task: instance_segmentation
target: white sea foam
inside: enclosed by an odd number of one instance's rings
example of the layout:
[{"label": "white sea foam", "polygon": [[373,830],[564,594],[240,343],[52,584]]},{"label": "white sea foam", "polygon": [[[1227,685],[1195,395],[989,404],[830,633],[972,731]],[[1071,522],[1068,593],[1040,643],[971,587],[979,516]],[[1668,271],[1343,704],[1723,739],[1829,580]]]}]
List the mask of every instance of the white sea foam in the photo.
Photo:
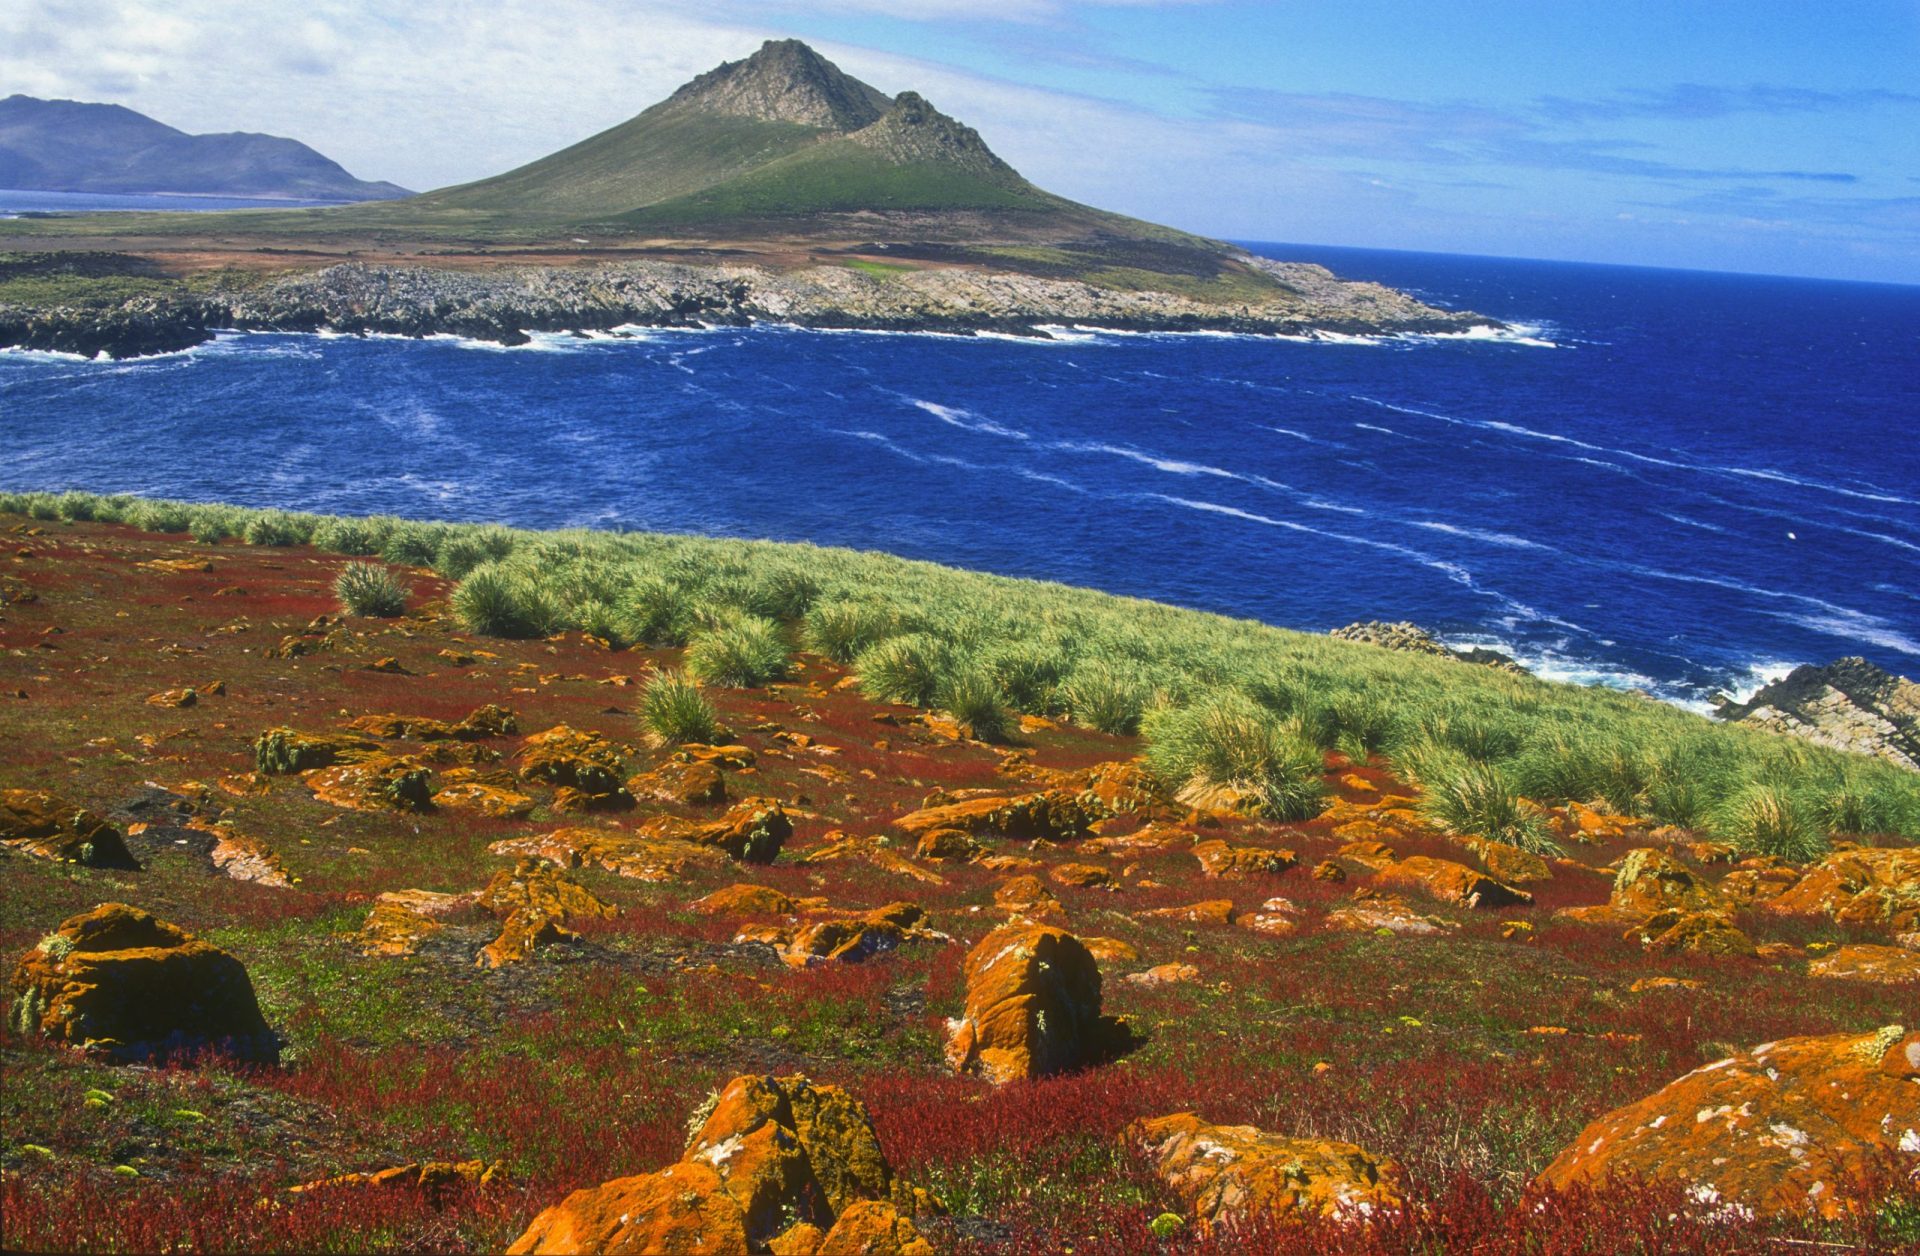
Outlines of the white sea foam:
[{"label": "white sea foam", "polygon": [[1920,641],[1894,628],[1878,617],[1837,608],[1838,614],[1800,614],[1778,611],[1762,612],[1772,617],[1821,634],[1871,645],[1905,654],[1920,656]]},{"label": "white sea foam", "polygon": [[1417,520],[1408,522],[1412,526],[1505,547],[1557,552],[1555,548],[1509,533],[1483,530],[1444,523],[1439,521]]},{"label": "white sea foam", "polygon": [[1407,440],[1413,440],[1414,438],[1398,431],[1382,426],[1355,421],[1352,425],[1356,428],[1384,434]]},{"label": "white sea foam", "polygon": [[1209,476],[1249,482],[1257,482],[1250,477],[1223,468],[1159,456],[1128,447],[1096,442],[1056,442],[1047,447],[1070,452],[1103,453],[1136,461],[1167,473],[1190,476]]},{"label": "white sea foam", "polygon": [[999,436],[1020,441],[1031,440],[1030,435],[1026,432],[997,423],[971,411],[917,398],[907,398],[911,404],[949,425],[966,430]]}]

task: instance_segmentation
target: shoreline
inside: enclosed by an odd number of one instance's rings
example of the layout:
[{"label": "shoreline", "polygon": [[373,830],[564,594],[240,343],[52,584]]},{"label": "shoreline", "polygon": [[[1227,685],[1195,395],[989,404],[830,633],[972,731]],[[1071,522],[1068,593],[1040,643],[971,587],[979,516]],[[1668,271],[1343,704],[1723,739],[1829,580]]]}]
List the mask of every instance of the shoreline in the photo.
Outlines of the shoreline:
[{"label": "shoreline", "polygon": [[440,267],[346,264],[253,281],[219,281],[207,289],[127,297],[116,304],[0,305],[0,346],[123,360],[179,351],[209,342],[221,331],[383,334],[420,338],[444,333],[511,346],[526,344],[533,333],[605,333],[621,328],[698,328],[776,324],[821,331],[911,332],[1049,340],[1048,325],[1103,332],[1236,334],[1279,337],[1471,334],[1475,329],[1504,330],[1504,324],[1477,314],[1440,310],[1382,285],[1338,280],[1321,266],[1266,262],[1277,296],[1260,304],[1225,305],[1165,292],[1104,288],[1087,283],[954,267],[879,277],[836,265],[781,272],[755,267],[631,262],[590,267],[515,266],[481,273]]}]

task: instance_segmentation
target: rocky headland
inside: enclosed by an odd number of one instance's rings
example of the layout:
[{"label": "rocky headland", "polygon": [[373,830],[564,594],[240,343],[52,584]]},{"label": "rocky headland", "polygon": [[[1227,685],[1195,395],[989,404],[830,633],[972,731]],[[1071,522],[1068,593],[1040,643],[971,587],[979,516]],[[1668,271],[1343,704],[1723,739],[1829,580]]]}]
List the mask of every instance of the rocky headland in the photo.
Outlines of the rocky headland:
[{"label": "rocky headland", "polygon": [[1744,703],[1722,702],[1716,713],[1722,718],[1790,734],[1824,746],[1877,757],[1920,772],[1920,683],[1893,674],[1862,658],[1850,656],[1824,666],[1802,665],[1785,677],[1762,688]]},{"label": "rocky headland", "polygon": [[125,358],[180,351],[209,340],[222,329],[420,336],[445,333],[509,344],[525,343],[530,332],[605,331],[624,326],[675,327],[777,323],[813,328],[1045,336],[1048,324],[1144,332],[1226,332],[1267,335],[1456,333],[1496,323],[1481,316],[1440,310],[1379,284],[1341,281],[1319,265],[1259,261],[1259,268],[1280,284],[1268,300],[1230,306],[1167,292],[1126,290],[1077,281],[963,267],[938,267],[878,274],[834,264],[784,271],[767,267],[636,261],[580,266],[504,266],[486,269],[348,264],[268,278],[220,278],[194,289],[140,295],[116,303],[0,304],[0,346]]}]

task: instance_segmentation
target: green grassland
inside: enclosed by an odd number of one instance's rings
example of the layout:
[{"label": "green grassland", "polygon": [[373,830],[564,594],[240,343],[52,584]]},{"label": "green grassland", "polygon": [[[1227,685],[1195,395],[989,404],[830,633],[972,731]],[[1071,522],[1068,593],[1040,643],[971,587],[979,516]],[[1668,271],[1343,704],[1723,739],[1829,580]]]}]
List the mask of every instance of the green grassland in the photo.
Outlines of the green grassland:
[{"label": "green grassland", "polygon": [[1297,792],[1303,750],[1339,750],[1359,760],[1379,753],[1421,786],[1450,825],[1527,845],[1545,845],[1530,808],[1573,800],[1602,802],[1615,811],[1711,835],[1744,851],[1814,858],[1835,835],[1920,834],[1920,777],[1888,764],[1709,719],[1631,693],[1557,683],[1063,585],[982,574],[879,554],[795,544],[642,533],[520,531],[494,526],[342,518],[77,494],[0,494],[0,508],[44,517],[113,520],[215,540],[230,536],[258,544],[298,544],[426,566],[458,583],[451,605],[469,631],[525,639],[578,629],[620,646],[694,646],[693,656],[764,649],[768,637],[850,664],[871,696],[949,710],[998,708],[1063,717],[1109,734],[1144,730],[1157,761],[1204,783],[1236,786],[1268,800],[1273,815],[1312,814],[1313,798]]}]

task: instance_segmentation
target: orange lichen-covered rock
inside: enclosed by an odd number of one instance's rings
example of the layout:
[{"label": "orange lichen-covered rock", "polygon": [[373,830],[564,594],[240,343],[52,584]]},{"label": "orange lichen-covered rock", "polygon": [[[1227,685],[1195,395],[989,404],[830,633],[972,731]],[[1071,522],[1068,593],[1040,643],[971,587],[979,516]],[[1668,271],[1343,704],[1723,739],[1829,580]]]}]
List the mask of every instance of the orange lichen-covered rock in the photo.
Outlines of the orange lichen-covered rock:
[{"label": "orange lichen-covered rock", "polygon": [[444,721],[425,717],[412,717],[393,714],[367,714],[348,721],[347,728],[363,735],[384,739],[401,739],[421,741],[450,740],[456,736],[455,725]]},{"label": "orange lichen-covered rock", "polygon": [[1860,848],[1834,853],[1807,871],[1804,877],[1767,904],[1770,910],[1783,913],[1821,915],[1842,923],[1885,925],[1900,933],[1920,928],[1920,848]]},{"label": "orange lichen-covered rock", "polygon": [[932,862],[969,863],[983,853],[985,848],[965,832],[957,829],[934,829],[921,834],[915,852],[915,857]]},{"label": "orange lichen-covered rock", "polygon": [[601,829],[569,827],[542,834],[498,841],[489,846],[490,853],[513,856],[532,855],[562,868],[597,867],[633,879],[655,882],[678,879],[697,866],[725,866],[724,852],[685,840],[654,838]]},{"label": "orange lichen-covered rock", "polygon": [[1490,876],[1513,886],[1551,879],[1552,871],[1544,858],[1519,847],[1478,837],[1459,838],[1460,845],[1475,858]]},{"label": "orange lichen-covered rock", "polygon": [[476,956],[476,965],[483,968],[495,969],[530,960],[537,949],[549,945],[579,941],[579,935],[569,928],[558,918],[527,909],[514,912],[504,921],[500,934]]},{"label": "orange lichen-covered rock", "polygon": [[1237,914],[1231,899],[1217,899],[1202,901],[1182,906],[1149,910],[1141,914],[1148,917],[1186,923],[1218,925],[1232,925]]},{"label": "orange lichen-covered rock", "polygon": [[1194,844],[1191,853],[1199,861],[1203,874],[1209,877],[1235,879],[1256,875],[1282,873],[1299,861],[1294,851],[1247,846],[1234,846],[1223,840],[1213,839]]},{"label": "orange lichen-covered rock", "polygon": [[1025,839],[1040,838],[1057,841],[1082,836],[1101,815],[1098,805],[1072,791],[1063,789],[1018,796],[988,796],[919,810],[896,819],[895,826],[916,837],[937,829],[957,829],[973,835],[994,835]]},{"label": "orange lichen-covered rock", "polygon": [[853,1204],[843,1212],[815,1250],[818,1256],[933,1256],[934,1249],[910,1220],[891,1202],[862,1200]]},{"label": "orange lichen-covered rock", "polygon": [[925,924],[925,911],[916,904],[900,902],[855,915],[816,921],[798,930],[779,950],[783,961],[795,968],[805,968],[827,963],[856,963],[896,949],[911,939],[932,936]]},{"label": "orange lichen-covered rock", "polygon": [[624,762],[620,749],[600,735],[560,725],[524,739],[519,756],[521,778],[571,790],[579,800],[576,810],[625,809],[634,801],[619,777]]},{"label": "orange lichen-covered rock", "polygon": [[1124,940],[1108,937],[1087,937],[1080,940],[1089,952],[1099,963],[1129,963],[1137,961],[1140,957],[1138,949]]},{"label": "orange lichen-covered rock", "polygon": [[1083,863],[1065,863],[1052,868],[1049,872],[1050,879],[1061,885],[1082,888],[1105,888],[1112,886],[1113,878],[1111,871],[1101,866]]},{"label": "orange lichen-covered rock", "polygon": [[770,887],[748,884],[735,884],[712,893],[690,904],[692,910],[704,915],[741,916],[782,916],[792,914],[797,908],[795,902],[785,894]]},{"label": "orange lichen-covered rock", "polygon": [[[918,1194],[892,1176],[863,1104],[836,1086],[816,1086],[803,1077],[745,1076],[733,1078],[692,1120],[696,1129],[680,1161],[659,1172],[614,1181],[573,1194],[544,1212],[508,1250],[512,1253],[690,1253],[862,1251],[922,1254],[929,1251],[904,1213],[912,1209]],[[841,1246],[829,1248],[842,1220]]]},{"label": "orange lichen-covered rock", "polygon": [[1799,882],[1803,872],[1779,856],[1761,856],[1740,861],[1714,888],[1724,900],[1745,904],[1768,902],[1775,899]]},{"label": "orange lichen-covered rock", "polygon": [[1297,932],[1303,917],[1303,911],[1297,904],[1282,896],[1276,896],[1265,901],[1258,909],[1238,915],[1234,922],[1238,927],[1269,936],[1289,936]]},{"label": "orange lichen-covered rock", "polygon": [[1381,884],[1416,890],[1439,900],[1471,908],[1492,908],[1531,903],[1533,896],[1453,861],[1422,856],[1414,856],[1388,865],[1376,875]]},{"label": "orange lichen-covered rock", "polygon": [[629,1256],[709,1256],[750,1250],[743,1211],[712,1167],[702,1163],[682,1161],[655,1173],[613,1180],[597,1187],[576,1191],[537,1216],[530,1227],[507,1249],[509,1256],[580,1256],[584,1253],[625,1254]]},{"label": "orange lichen-covered rock", "polygon": [[772,863],[794,830],[791,821],[780,802],[764,798],[749,798],[732,807],[722,819],[693,833],[690,839],[698,843],[723,849],[733,860],[750,863]]},{"label": "orange lichen-covered rock", "polygon": [[518,912],[527,911],[563,920],[574,918],[610,919],[618,913],[614,907],[604,902],[572,878],[531,856],[521,856],[514,869],[497,872],[475,901],[479,907],[503,919]]},{"label": "orange lichen-covered rock", "polygon": [[1638,848],[1629,852],[1620,865],[1610,897],[1610,906],[1619,912],[1645,917],[1672,908],[1688,911],[1711,910],[1719,907],[1719,898],[1697,874],[1666,853],[1655,848]]},{"label": "orange lichen-covered rock", "polygon": [[1844,945],[1812,961],[1808,967],[1809,976],[1899,985],[1920,983],[1920,953],[1900,947],[1865,944]]},{"label": "orange lichen-covered rock", "polygon": [[1420,912],[1401,898],[1363,890],[1357,892],[1343,905],[1329,912],[1323,922],[1325,928],[1342,931],[1424,936],[1438,935],[1458,928],[1457,922]]},{"label": "orange lichen-covered rock", "polygon": [[468,781],[448,785],[433,794],[432,801],[435,807],[471,811],[493,818],[523,819],[530,815],[538,803],[533,796],[502,787],[475,781]]},{"label": "orange lichen-covered rock", "polygon": [[1107,1054],[1118,1039],[1119,1026],[1101,1014],[1101,973],[1090,951],[1070,934],[1051,926],[1011,924],[991,932],[969,952],[965,964],[967,997],[962,1017],[950,1022],[947,1060],[957,1071],[976,1073],[997,1084],[1047,1075],[1095,1061]]},{"label": "orange lichen-covered rock", "polygon": [[1358,865],[1377,872],[1386,868],[1397,860],[1397,855],[1393,848],[1377,840],[1358,840],[1347,842],[1335,852],[1335,859]]},{"label": "orange lichen-covered rock", "polygon": [[139,867],[118,830],[97,815],[58,796],[43,791],[23,789],[0,789],[0,845],[14,852],[47,859],[90,866],[131,869]]},{"label": "orange lichen-covered rock", "polygon": [[346,810],[424,812],[432,809],[432,773],[412,760],[382,755],[316,770],[305,778],[305,783],[318,800]]},{"label": "orange lichen-covered rock", "polygon": [[265,732],[255,741],[254,750],[257,770],[265,774],[289,774],[377,757],[384,754],[377,743],[363,738],[332,734],[309,734],[286,728],[276,728]]},{"label": "orange lichen-covered rock", "polygon": [[1198,980],[1200,975],[1199,969],[1191,964],[1176,962],[1158,965],[1143,971],[1127,974],[1124,979],[1131,984],[1151,987],[1190,983]]},{"label": "orange lichen-covered rock", "polygon": [[1188,1112],[1134,1122],[1123,1134],[1123,1144],[1146,1154],[1154,1170],[1193,1215],[1200,1231],[1257,1218],[1315,1217],[1357,1220],[1404,1205],[1404,1172],[1394,1160],[1372,1155],[1352,1143],[1287,1137],[1248,1126],[1216,1126]]},{"label": "orange lichen-covered rock", "polygon": [[718,804],[727,800],[726,775],[716,766],[708,762],[672,760],[651,771],[628,777],[625,787],[633,796],[689,806]]},{"label": "orange lichen-covered rock", "polygon": [[292,886],[292,879],[279,856],[257,838],[220,830],[211,852],[211,859],[216,868],[232,879],[279,888]]},{"label": "orange lichen-covered rock", "polygon": [[384,895],[374,906],[360,932],[360,945],[363,952],[370,955],[405,956],[414,954],[422,941],[445,927],[438,921],[402,902],[387,901]]},{"label": "orange lichen-covered rock", "polygon": [[212,1044],[243,1058],[272,1061],[278,1058],[278,1040],[262,1018],[246,968],[231,954],[128,904],[108,903],[70,918],[20,959],[12,975],[10,1018],[15,1030],[123,1060]]},{"label": "orange lichen-covered rock", "polygon": [[1057,898],[1036,876],[1025,874],[1010,878],[997,888],[994,895],[995,903],[1001,907],[1016,910],[1026,910],[1057,905]]},{"label": "orange lichen-covered rock", "polygon": [[439,1161],[413,1162],[367,1173],[354,1172],[308,1182],[288,1188],[294,1194],[337,1189],[410,1187],[435,1194],[456,1186],[483,1187],[503,1183],[506,1177],[504,1166],[497,1161],[490,1164],[479,1159],[459,1162]]},{"label": "orange lichen-covered rock", "polygon": [[1738,956],[1754,956],[1756,949],[1751,939],[1739,929],[1730,915],[1720,911],[1685,911],[1670,909],[1648,918],[1644,923],[1628,932],[1628,940],[1638,940],[1650,950]]},{"label": "orange lichen-covered rock", "polygon": [[1890,1164],[1903,1174],[1920,1170],[1920,1035],[1894,1025],[1873,1034],[1790,1038],[1764,1045],[1692,1071],[1652,1095],[1602,1116],[1591,1124],[1542,1173],[1538,1182],[1561,1191],[1577,1185],[1603,1189],[1612,1174],[1680,1183],[1700,1204],[1770,1215],[1811,1210],[1829,1218],[1849,1209],[1847,1186]]}]

